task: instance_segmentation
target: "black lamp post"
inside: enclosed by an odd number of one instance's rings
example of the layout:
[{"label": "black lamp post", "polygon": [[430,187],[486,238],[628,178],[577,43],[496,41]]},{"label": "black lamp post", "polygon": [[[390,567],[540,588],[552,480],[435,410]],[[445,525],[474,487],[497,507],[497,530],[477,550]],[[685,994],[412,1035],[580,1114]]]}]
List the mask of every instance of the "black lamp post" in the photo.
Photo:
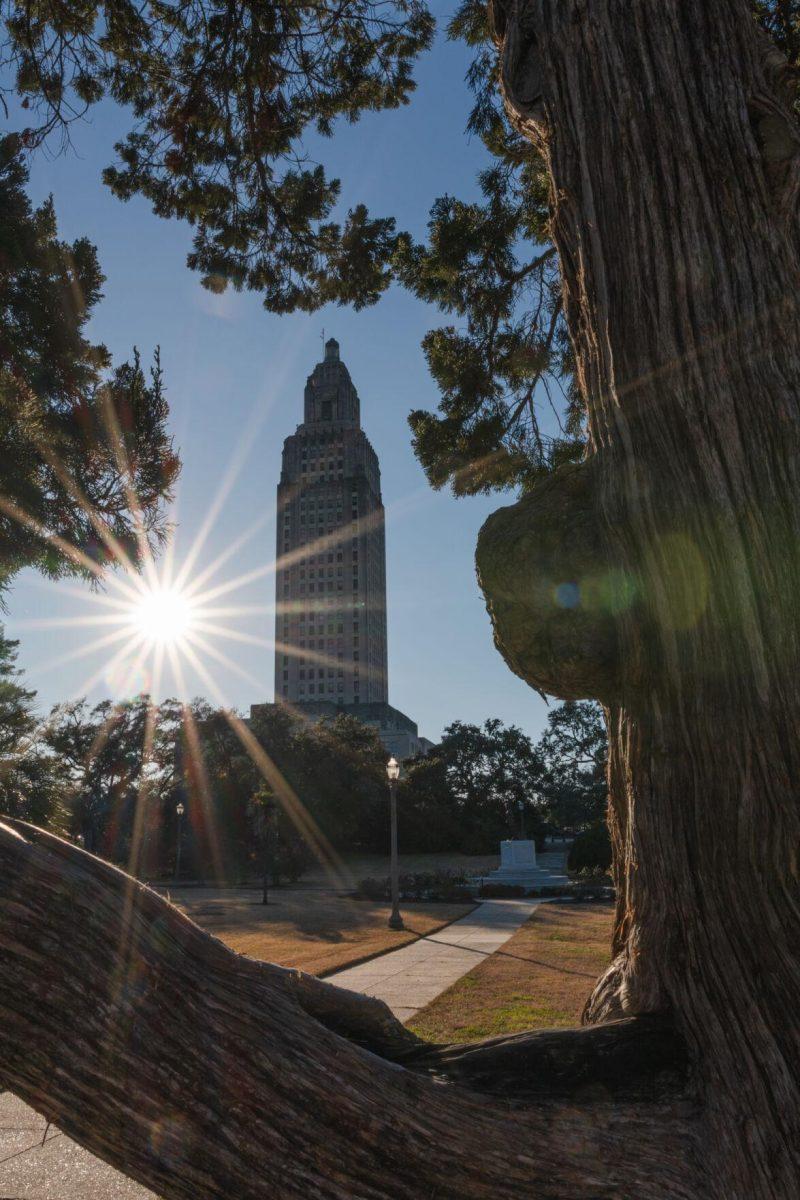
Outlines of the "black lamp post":
[{"label": "black lamp post", "polygon": [[387,765],[387,774],[389,783],[390,797],[391,857],[391,866],[390,870],[392,910],[388,923],[390,929],[397,930],[404,930],[404,924],[399,909],[399,884],[397,830],[397,814],[396,793],[400,770],[397,760],[392,756]]},{"label": "black lamp post", "polygon": [[179,878],[180,872],[182,841],[182,826],[185,809],[183,802],[179,800],[176,806],[177,824],[177,840],[175,866],[175,883]]},{"label": "black lamp post", "polygon": [[266,801],[262,807],[261,817],[262,839],[262,905],[266,905],[270,902],[268,897],[269,885],[269,873],[270,857],[269,852],[270,848],[269,839],[271,820],[276,810],[276,805],[274,801]]},{"label": "black lamp post", "polygon": [[183,818],[186,810],[184,802],[185,792],[183,754],[183,746],[180,734],[177,735],[174,747],[174,793],[177,799],[175,810],[177,819],[176,842],[176,850],[174,879],[177,884],[179,878],[181,862]]},{"label": "black lamp post", "polygon": [[525,804],[523,799],[518,799],[518,808],[520,816],[520,832],[522,840],[526,840],[525,811]]}]

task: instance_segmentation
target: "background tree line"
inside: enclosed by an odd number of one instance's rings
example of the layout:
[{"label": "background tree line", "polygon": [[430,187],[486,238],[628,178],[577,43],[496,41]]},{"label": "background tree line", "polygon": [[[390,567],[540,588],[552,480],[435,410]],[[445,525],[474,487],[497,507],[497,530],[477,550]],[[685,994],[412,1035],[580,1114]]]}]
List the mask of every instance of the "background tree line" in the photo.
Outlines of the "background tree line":
[{"label": "background tree line", "polygon": [[[386,853],[388,838],[386,752],[375,730],[344,714],[312,726],[278,707],[256,710],[250,730],[301,803],[309,825],[301,831],[240,740],[225,712],[198,699],[186,705],[171,699],[156,705],[145,694],[120,703],[73,701],[55,706],[44,720],[37,713],[35,692],[27,688],[16,664],[17,643],[0,635],[0,811],[80,839],[88,850],[135,869],[142,877],[162,877],[174,871],[180,830],[182,875],[231,881],[260,873],[266,861],[275,877],[297,878],[312,860],[315,837],[339,853]],[[399,792],[400,842],[405,853],[447,852],[494,853],[501,838],[524,834],[541,840],[548,829],[581,829],[602,816],[605,804],[605,736],[599,712],[594,705],[578,703],[555,707],[544,734],[536,744],[519,729],[492,718],[480,726],[454,721],[430,754],[407,762]],[[178,820],[177,803],[184,803],[185,818]]]}]

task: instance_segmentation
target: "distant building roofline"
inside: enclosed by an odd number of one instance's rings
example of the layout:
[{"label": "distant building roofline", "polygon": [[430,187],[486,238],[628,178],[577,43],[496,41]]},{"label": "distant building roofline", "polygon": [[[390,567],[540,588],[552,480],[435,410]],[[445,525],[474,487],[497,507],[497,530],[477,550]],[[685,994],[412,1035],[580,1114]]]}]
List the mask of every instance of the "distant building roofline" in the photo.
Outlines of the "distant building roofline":
[{"label": "distant building roofline", "polygon": [[254,719],[260,710],[276,708],[285,711],[299,719],[313,723],[317,720],[333,718],[341,714],[352,717],[371,727],[375,727],[385,744],[390,743],[391,751],[403,753],[399,744],[392,741],[398,737],[408,745],[415,742],[420,752],[427,753],[433,744],[428,739],[419,737],[417,724],[405,714],[387,703],[377,702],[350,704],[337,704],[329,700],[306,701],[279,701],[250,705],[250,720]]}]

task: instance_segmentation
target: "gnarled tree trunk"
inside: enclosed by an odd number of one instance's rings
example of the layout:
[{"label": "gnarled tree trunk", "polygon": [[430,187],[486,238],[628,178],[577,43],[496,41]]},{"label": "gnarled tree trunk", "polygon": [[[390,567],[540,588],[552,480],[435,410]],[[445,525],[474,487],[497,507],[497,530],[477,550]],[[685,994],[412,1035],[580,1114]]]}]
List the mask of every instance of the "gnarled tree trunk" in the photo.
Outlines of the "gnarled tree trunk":
[{"label": "gnarled tree trunk", "polygon": [[[619,899],[614,963],[586,1009],[589,1022],[623,1014],[671,1013],[688,1044],[702,1112],[699,1129],[714,1196],[787,1200],[800,1193],[800,917],[798,878],[800,839],[800,383],[798,202],[800,137],[786,63],[757,30],[745,0],[522,0],[493,9],[506,105],[515,123],[546,155],[552,181],[553,233],[562,264],[566,309],[589,414],[590,453],[581,467],[562,472],[516,506],[493,515],[482,532],[477,559],[501,650],[522,677],[565,698],[598,697],[607,709],[610,739],[611,818]],[[579,585],[579,606],[560,610],[555,589],[563,581]]]}]

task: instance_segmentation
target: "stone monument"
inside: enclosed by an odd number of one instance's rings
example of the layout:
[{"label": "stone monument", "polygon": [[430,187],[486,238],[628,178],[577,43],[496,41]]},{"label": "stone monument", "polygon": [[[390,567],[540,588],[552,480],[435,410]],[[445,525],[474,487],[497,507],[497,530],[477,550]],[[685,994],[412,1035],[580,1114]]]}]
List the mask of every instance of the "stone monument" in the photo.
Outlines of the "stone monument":
[{"label": "stone monument", "polygon": [[484,878],[482,882],[527,887],[540,886],[546,873],[537,866],[535,846],[534,841],[525,839],[502,840],[500,845],[501,859],[500,867]]},{"label": "stone monument", "polygon": [[505,840],[501,842],[501,863],[499,871],[504,872],[518,873],[530,869],[537,870],[535,843],[531,840]]}]

